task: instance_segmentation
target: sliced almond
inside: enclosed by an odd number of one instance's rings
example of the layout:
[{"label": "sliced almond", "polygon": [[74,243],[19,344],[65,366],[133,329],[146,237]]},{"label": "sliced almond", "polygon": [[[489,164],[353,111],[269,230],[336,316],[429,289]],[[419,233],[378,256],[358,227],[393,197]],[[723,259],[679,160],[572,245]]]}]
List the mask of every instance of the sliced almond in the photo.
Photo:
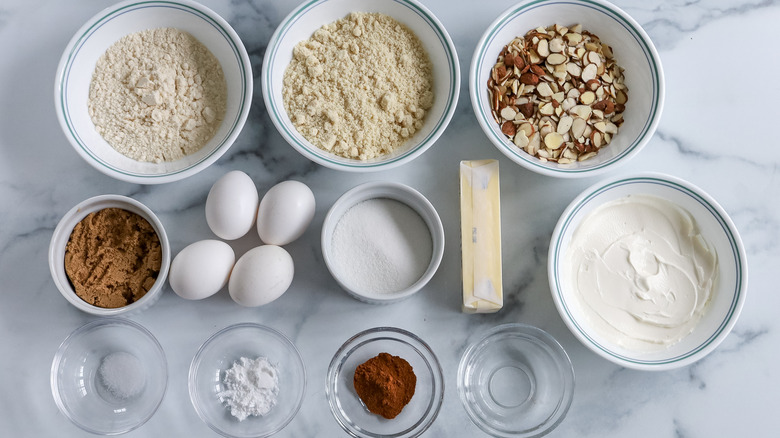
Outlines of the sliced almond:
[{"label": "sliced almond", "polygon": [[581,79],[586,82],[595,79],[597,75],[597,66],[594,64],[589,64],[582,70]]},{"label": "sliced almond", "polygon": [[562,135],[556,132],[548,133],[544,138],[544,142],[546,147],[553,150],[560,148],[563,143],[563,139]]},{"label": "sliced almond", "polygon": [[555,53],[551,54],[547,57],[546,62],[551,65],[558,65],[563,63],[566,62],[566,56],[560,53]]},{"label": "sliced almond", "polygon": [[549,49],[547,40],[543,39],[539,41],[539,42],[536,49],[539,56],[545,58],[549,56],[550,55],[550,51]]},{"label": "sliced almond", "polygon": [[506,120],[513,120],[515,117],[517,113],[514,108],[508,106],[504,108],[503,108],[500,113],[501,117]]},{"label": "sliced almond", "polygon": [[585,91],[587,92],[581,94],[579,99],[581,103],[585,105],[589,105],[593,103],[595,99],[595,95],[596,94],[591,91]]}]

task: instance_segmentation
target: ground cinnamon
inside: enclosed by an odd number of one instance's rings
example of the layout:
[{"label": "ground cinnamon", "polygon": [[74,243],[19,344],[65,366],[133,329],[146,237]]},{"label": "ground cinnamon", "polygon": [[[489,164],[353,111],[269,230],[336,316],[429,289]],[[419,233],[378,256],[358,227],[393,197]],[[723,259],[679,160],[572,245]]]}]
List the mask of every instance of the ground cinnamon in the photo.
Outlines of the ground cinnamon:
[{"label": "ground cinnamon", "polygon": [[403,358],[383,352],[360,365],[356,369],[354,377],[354,386],[357,393],[369,411],[388,419],[395,418],[410,401],[415,392],[416,382],[416,376],[411,365]]},{"label": "ground cinnamon", "polygon": [[143,297],[155,282],[161,268],[162,254],[159,238],[150,223],[138,214],[118,208],[107,208],[89,214],[74,227],[67,244],[65,256],[65,271],[77,295],[86,302],[95,306],[106,308],[118,308],[132,303]]}]

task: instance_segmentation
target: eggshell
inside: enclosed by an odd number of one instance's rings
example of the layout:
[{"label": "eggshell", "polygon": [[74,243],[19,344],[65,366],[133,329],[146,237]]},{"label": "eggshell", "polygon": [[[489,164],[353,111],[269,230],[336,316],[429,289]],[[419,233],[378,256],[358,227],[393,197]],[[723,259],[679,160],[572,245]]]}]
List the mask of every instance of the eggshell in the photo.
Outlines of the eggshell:
[{"label": "eggshell", "polygon": [[251,307],[264,305],[273,301],[283,294],[289,287],[294,275],[294,267],[292,258],[288,252],[279,246],[271,245],[263,245],[250,250],[240,257],[233,269],[228,285],[230,296],[240,305]]},{"label": "eggshell", "polygon": [[235,255],[233,250],[227,243],[217,240],[203,240],[191,244],[180,251],[173,260],[170,267],[168,279],[171,287],[178,296],[191,300],[198,300],[206,298],[216,293],[227,284],[235,262]]},{"label": "eggshell", "polygon": [[259,196],[254,183],[248,175],[241,171],[232,171],[227,173],[214,183],[208,194],[205,207],[206,219],[208,225],[215,235],[226,240],[235,240],[245,235],[254,226],[259,200]]},{"label": "eggshell", "polygon": [[285,245],[299,238],[305,231],[311,222],[315,212],[315,198],[310,188],[305,184],[297,181],[289,180],[280,183],[269,189],[260,202],[257,217],[257,227],[258,235],[265,244]]}]

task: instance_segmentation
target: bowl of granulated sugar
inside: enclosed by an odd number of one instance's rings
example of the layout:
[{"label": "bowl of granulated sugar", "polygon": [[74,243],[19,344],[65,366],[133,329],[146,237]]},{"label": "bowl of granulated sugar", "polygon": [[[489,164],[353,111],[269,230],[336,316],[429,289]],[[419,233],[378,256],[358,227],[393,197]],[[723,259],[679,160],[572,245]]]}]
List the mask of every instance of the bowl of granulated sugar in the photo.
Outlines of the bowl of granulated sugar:
[{"label": "bowl of granulated sugar", "polygon": [[419,291],[431,280],[438,268],[444,253],[444,230],[439,216],[434,207],[421,193],[403,184],[387,182],[373,182],[360,185],[348,191],[333,204],[323,223],[321,241],[323,257],[327,267],[338,284],[354,298],[372,304],[389,304],[405,299]]},{"label": "bowl of granulated sugar", "polygon": [[224,19],[206,7],[188,0],[172,1],[124,1],[99,12],[78,30],[64,51],[57,70],[55,85],[56,112],[66,138],[84,160],[99,171],[116,179],[141,184],[154,184],[175,181],[196,174],[220,158],[231,146],[242,129],[249,111],[253,87],[251,67],[245,47],[236,33]]},{"label": "bowl of granulated sugar", "polygon": [[457,54],[453,43],[444,27],[431,11],[415,0],[319,0],[303,3],[281,22],[272,36],[265,54],[261,76],[262,93],[269,116],[279,132],[292,147],[307,158],[323,166],[343,171],[364,172],[383,170],[412,161],[435,143],[451,120],[459,97],[460,74]]}]

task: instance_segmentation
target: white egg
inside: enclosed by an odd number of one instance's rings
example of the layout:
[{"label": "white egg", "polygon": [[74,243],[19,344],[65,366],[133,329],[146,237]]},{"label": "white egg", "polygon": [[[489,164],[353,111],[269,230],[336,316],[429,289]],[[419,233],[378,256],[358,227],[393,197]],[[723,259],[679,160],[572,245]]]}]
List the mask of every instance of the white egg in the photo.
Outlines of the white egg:
[{"label": "white egg", "polygon": [[303,234],[311,222],[315,212],[315,199],[311,190],[306,184],[296,181],[289,180],[280,183],[272,187],[263,197],[260,203],[257,216],[257,227],[258,235],[265,244],[285,245],[295,240]]},{"label": "white egg", "polygon": [[262,245],[248,251],[238,259],[234,267],[228,285],[228,290],[234,301],[244,306],[252,307],[264,305],[273,301],[283,294],[289,287],[294,275],[294,267],[292,258],[288,252],[279,246],[271,245]]},{"label": "white egg", "polygon": [[232,171],[227,173],[214,183],[207,197],[205,209],[207,224],[217,237],[227,240],[235,240],[245,235],[254,226],[259,200],[259,196],[255,184],[247,174],[241,171]]},{"label": "white egg", "polygon": [[227,284],[235,262],[235,255],[231,246],[220,240],[203,240],[191,244],[180,251],[172,261],[168,276],[170,285],[176,294],[183,298],[191,300],[198,300],[206,298],[216,293]]}]

